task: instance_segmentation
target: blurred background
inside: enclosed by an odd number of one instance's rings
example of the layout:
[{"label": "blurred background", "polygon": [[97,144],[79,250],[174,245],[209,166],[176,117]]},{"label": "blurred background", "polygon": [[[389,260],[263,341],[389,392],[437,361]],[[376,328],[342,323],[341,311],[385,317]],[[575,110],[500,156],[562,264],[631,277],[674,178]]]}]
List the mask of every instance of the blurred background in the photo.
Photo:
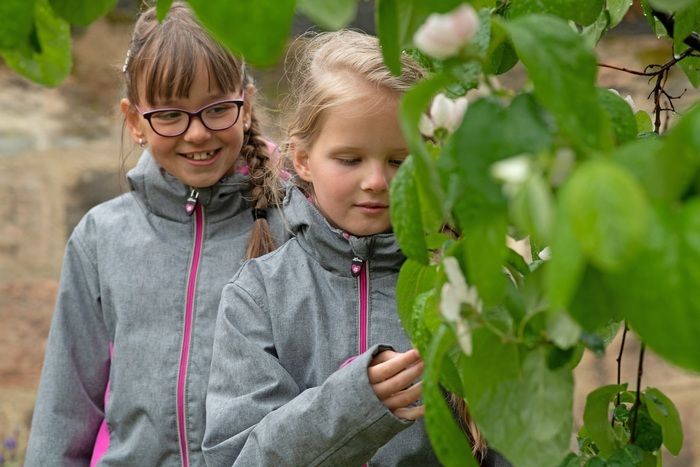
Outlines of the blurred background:
[{"label": "blurred background", "polygon": [[[89,208],[122,192],[127,187],[123,175],[136,161],[139,153],[128,138],[123,138],[118,102],[122,95],[120,72],[138,8],[138,0],[120,0],[113,12],[86,28],[73,30],[73,72],[58,88],[45,88],[20,78],[0,62],[0,440],[0,465],[20,465],[27,438],[60,271],[64,245],[72,229]],[[700,426],[694,420],[700,417],[700,376],[669,366],[647,351],[642,385],[658,387],[678,405],[685,432],[685,446],[678,457],[666,456],[665,466],[700,466]],[[633,8],[621,26],[612,31],[597,48],[599,62],[641,71],[647,64],[667,62],[671,55],[670,42],[655,38],[638,8]],[[585,395],[596,387],[615,382],[620,335],[601,358],[587,353],[576,373],[575,422],[580,425]],[[282,64],[275,68],[255,72],[257,86],[265,97],[262,103],[266,113],[267,134],[278,141],[280,137],[278,104],[286,89]],[[606,68],[599,68],[599,85],[619,90],[621,96],[632,95],[638,109],[650,111],[653,105],[647,98],[652,86],[645,78]],[[679,70],[673,70],[666,88],[672,95],[683,95],[675,107],[680,113],[700,98]],[[628,337],[622,362],[622,380],[635,387],[639,344]],[[373,3],[362,0],[354,27],[373,33]],[[521,69],[516,67],[501,79],[505,86],[520,86],[525,80]],[[299,16],[293,25],[294,35],[304,31],[312,24]]]}]

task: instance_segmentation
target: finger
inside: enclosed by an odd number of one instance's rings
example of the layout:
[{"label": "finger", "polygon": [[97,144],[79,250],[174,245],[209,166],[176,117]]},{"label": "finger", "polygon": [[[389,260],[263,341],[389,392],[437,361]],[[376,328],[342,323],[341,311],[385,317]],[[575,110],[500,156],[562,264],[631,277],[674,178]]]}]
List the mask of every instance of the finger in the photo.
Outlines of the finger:
[{"label": "finger", "polygon": [[381,402],[390,410],[393,411],[403,407],[409,406],[419,400],[422,394],[422,385],[420,381],[410,387],[391,395]]},{"label": "finger", "polygon": [[423,405],[419,405],[421,406],[407,407],[398,409],[392,412],[396,417],[406,420],[417,420],[423,417],[425,412],[425,409]]},{"label": "finger", "polygon": [[416,380],[420,378],[423,372],[424,366],[423,362],[420,361],[414,365],[404,369],[390,378],[373,384],[373,390],[378,397],[382,401],[388,397],[411,386]]},{"label": "finger", "polygon": [[368,368],[368,373],[369,379],[372,384],[380,382],[385,380],[400,372],[405,368],[410,366],[420,361],[420,357],[418,353],[414,348],[404,353],[398,353],[387,360],[374,366]]},{"label": "finger", "polygon": [[389,360],[395,357],[398,353],[392,350],[385,350],[374,356],[369,365],[371,367]]}]

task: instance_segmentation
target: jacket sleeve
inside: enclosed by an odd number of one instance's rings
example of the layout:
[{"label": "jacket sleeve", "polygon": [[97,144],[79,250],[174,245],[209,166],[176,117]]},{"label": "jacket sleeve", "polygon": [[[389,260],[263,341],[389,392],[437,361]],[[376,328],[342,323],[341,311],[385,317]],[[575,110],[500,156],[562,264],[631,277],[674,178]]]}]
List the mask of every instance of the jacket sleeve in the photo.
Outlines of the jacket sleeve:
[{"label": "jacket sleeve", "polygon": [[104,394],[108,379],[109,365],[109,341],[101,311],[97,272],[94,257],[84,247],[75,231],[66,247],[56,305],[53,315],[35,407],[25,462],[26,466],[80,466],[89,464],[97,432],[104,417]]},{"label": "jacket sleeve", "polygon": [[367,366],[379,347],[374,347],[331,375],[322,385],[304,390],[283,367],[277,357],[269,315],[249,293],[234,282],[224,288],[218,317],[206,407],[207,418],[203,449],[208,466],[242,466],[261,465],[276,466],[359,465],[371,458],[375,451],[412,423],[397,418],[381,403],[373,392],[368,380]]}]

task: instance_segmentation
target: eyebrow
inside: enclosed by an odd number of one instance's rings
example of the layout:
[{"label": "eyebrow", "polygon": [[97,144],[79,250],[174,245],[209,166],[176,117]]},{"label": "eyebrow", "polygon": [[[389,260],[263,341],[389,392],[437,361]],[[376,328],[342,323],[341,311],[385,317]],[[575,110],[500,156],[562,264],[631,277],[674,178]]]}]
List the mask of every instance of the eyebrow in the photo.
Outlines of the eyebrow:
[{"label": "eyebrow", "polygon": [[[341,153],[346,154],[363,154],[366,152],[365,148],[358,147],[354,146],[339,146],[331,149],[330,154],[337,154]],[[409,149],[405,147],[399,148],[394,148],[386,152],[386,154],[391,155],[406,155],[410,154]]]}]

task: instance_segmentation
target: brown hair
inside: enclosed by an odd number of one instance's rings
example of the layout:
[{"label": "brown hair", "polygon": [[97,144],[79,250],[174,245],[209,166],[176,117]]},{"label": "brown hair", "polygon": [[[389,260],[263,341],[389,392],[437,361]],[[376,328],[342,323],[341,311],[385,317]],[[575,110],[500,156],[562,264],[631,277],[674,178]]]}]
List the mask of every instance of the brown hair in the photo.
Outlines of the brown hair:
[{"label": "brown hair", "polygon": [[[290,76],[290,95],[284,100],[288,115],[285,151],[288,157],[292,140],[309,148],[313,144],[323,125],[329,109],[356,98],[358,89],[370,87],[399,97],[425,75],[425,70],[414,60],[406,54],[401,55],[402,72],[396,77],[385,67],[378,38],[357,31],[346,29],[333,32],[307,33],[296,40],[292,45],[286,61],[286,68]],[[295,180],[298,186],[310,193],[312,187],[300,180]]]},{"label": "brown hair", "polygon": [[[204,64],[209,76],[223,93],[234,93],[252,85],[252,80],[246,71],[245,63],[237,58],[211,36],[196,19],[192,11],[184,2],[175,1],[162,23],[157,20],[155,6],[145,10],[136,22],[123,70],[126,97],[133,104],[144,103],[151,104],[157,101],[175,98],[186,98],[196,75],[198,64]],[[251,187],[250,191],[252,208],[256,210],[266,210],[269,206],[280,203],[281,188],[271,166],[266,140],[262,137],[259,119],[251,107],[251,124],[245,132],[241,154],[249,169]],[[273,250],[275,243],[267,221],[264,217],[256,216],[246,252],[246,258],[256,257]],[[139,95],[138,82],[145,82],[144,95]]]}]

